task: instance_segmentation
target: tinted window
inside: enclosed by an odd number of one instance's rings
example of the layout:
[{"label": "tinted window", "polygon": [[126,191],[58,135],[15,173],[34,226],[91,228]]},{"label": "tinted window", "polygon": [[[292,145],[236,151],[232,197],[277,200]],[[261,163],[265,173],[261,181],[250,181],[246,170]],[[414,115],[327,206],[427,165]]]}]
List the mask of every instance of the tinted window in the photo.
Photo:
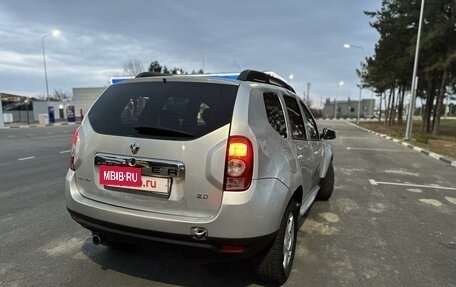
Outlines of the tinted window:
[{"label": "tinted window", "polygon": [[284,97],[290,122],[290,127],[293,139],[301,140],[305,140],[307,139],[303,120],[302,116],[301,111],[296,100],[293,98],[286,96]]},{"label": "tinted window", "polygon": [[305,121],[306,127],[309,132],[310,138],[312,140],[319,140],[319,136],[317,126],[310,112],[304,104],[300,103],[304,112],[305,116]]},{"label": "tinted window", "polygon": [[96,132],[109,135],[130,136],[152,138],[183,139],[187,140],[200,137],[229,123],[231,119],[238,86],[231,85],[200,83],[176,82],[169,81],[165,82],[156,82],[128,83],[113,85],[107,89],[90,110],[88,117],[93,128]]},{"label": "tinted window", "polygon": [[287,137],[286,123],[283,110],[278,97],[276,93],[264,93],[263,97],[265,106],[266,112],[267,117],[270,124],[283,138]]}]

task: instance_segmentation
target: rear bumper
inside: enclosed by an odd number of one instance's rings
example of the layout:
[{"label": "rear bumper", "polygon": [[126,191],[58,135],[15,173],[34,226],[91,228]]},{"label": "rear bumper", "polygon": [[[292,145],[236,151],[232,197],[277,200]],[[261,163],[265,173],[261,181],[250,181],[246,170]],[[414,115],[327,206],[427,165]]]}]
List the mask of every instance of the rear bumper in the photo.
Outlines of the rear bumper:
[{"label": "rear bumper", "polygon": [[[135,228],[111,223],[88,217],[77,213],[69,209],[68,211],[73,219],[83,227],[90,230],[94,234],[98,235],[108,242],[118,242],[139,245],[148,245],[152,243],[159,243],[179,245],[198,248],[206,249],[216,253],[225,254],[233,254],[245,256],[254,255],[263,249],[274,240],[276,233],[254,238],[238,239],[231,239],[206,237],[201,240],[189,235],[173,234]],[[224,247],[242,247],[242,253],[238,250],[234,251],[229,249],[224,249]]]},{"label": "rear bumper", "polygon": [[[273,179],[255,180],[247,192],[225,192],[218,214],[207,218],[201,218],[164,214],[131,209],[107,204],[84,197],[78,190],[74,171],[70,170],[67,175],[65,188],[67,208],[78,223],[96,233],[102,233],[116,238],[125,237],[129,240],[134,239],[201,247],[218,251],[225,245],[243,245],[247,251],[260,249],[273,239],[279,227],[285,209],[291,196],[288,189],[280,181]],[[193,231],[196,227],[207,230],[206,236],[202,239],[197,239]],[[116,241],[127,241],[125,240],[112,240]]]}]

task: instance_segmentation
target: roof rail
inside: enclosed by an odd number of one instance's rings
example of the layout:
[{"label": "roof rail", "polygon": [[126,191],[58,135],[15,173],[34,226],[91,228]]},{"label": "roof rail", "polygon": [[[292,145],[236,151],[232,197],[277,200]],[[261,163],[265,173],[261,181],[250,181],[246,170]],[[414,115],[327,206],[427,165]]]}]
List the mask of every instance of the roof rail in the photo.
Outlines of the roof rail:
[{"label": "roof rail", "polygon": [[172,76],[172,74],[163,73],[157,72],[143,72],[139,73],[139,74],[134,77],[136,78],[151,77],[164,76]]},{"label": "roof rail", "polygon": [[239,75],[237,79],[241,81],[248,81],[264,83],[282,87],[295,93],[295,91],[290,85],[283,81],[277,78],[262,72],[254,70],[243,70]]}]

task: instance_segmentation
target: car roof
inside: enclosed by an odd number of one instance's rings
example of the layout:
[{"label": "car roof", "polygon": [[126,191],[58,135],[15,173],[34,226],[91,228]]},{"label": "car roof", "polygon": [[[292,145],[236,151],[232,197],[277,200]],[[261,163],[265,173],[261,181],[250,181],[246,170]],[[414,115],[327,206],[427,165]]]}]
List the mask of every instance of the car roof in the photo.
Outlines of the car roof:
[{"label": "car roof", "polygon": [[245,70],[240,73],[224,73],[206,74],[184,75],[175,75],[152,72],[144,72],[139,74],[133,79],[127,79],[116,84],[124,84],[140,82],[157,82],[162,81],[166,83],[167,81],[172,82],[187,82],[208,83],[217,84],[236,85],[238,86],[242,83],[250,83],[250,86],[254,86],[251,84],[262,84],[281,88],[296,94],[294,89],[282,79],[268,73],[252,70]]},{"label": "car roof", "polygon": [[183,82],[206,83],[217,84],[236,85],[240,85],[241,81],[233,79],[228,79],[208,76],[200,75],[161,75],[159,76],[145,77],[129,79],[123,81],[119,83],[114,84],[114,85],[134,83],[141,82],[156,82],[160,81],[179,82]]}]

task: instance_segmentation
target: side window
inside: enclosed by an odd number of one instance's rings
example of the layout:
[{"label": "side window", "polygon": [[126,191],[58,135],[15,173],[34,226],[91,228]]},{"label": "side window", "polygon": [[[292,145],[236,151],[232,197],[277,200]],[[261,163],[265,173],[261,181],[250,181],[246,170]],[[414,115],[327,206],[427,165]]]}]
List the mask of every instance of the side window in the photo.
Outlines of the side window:
[{"label": "side window", "polygon": [[297,102],[295,99],[287,96],[284,96],[290,123],[290,127],[292,135],[292,138],[298,140],[307,140],[307,138],[303,120],[302,114]]},{"label": "side window", "polygon": [[310,139],[313,140],[319,140],[319,135],[316,123],[313,118],[310,112],[304,104],[300,102],[300,104],[305,115],[305,123],[310,135]]},{"label": "side window", "polygon": [[263,96],[266,112],[267,117],[270,124],[283,138],[287,137],[286,123],[283,110],[278,97],[277,94],[270,92],[265,92]]}]

